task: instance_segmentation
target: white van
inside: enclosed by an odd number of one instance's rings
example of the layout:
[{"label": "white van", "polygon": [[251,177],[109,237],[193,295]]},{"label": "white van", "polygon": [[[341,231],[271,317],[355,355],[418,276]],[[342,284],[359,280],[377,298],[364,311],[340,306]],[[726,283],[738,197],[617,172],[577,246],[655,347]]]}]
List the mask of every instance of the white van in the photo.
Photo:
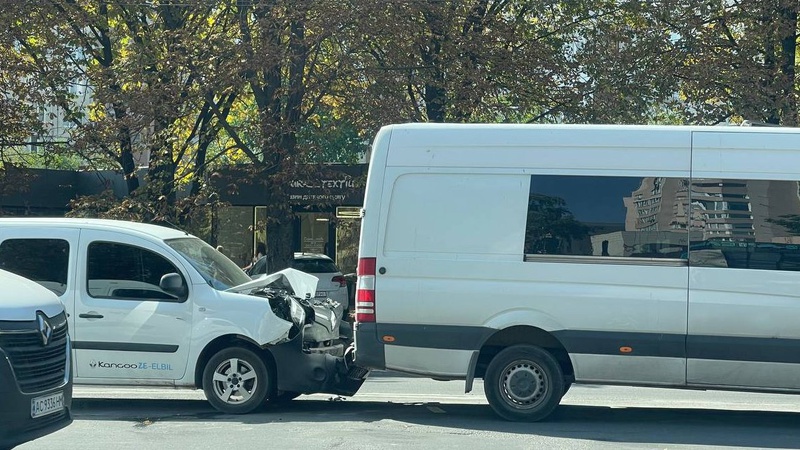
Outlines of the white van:
[{"label": "white van", "polygon": [[482,378],[489,403],[500,416],[512,420],[540,420],[552,412],[572,382],[587,383],[800,393],[800,130],[775,128],[554,125],[482,125],[416,124],[388,126],[379,131],[372,148],[360,241],[356,317],[356,362],[363,367],[395,370],[442,379],[465,379],[468,392],[474,378]]},{"label": "white van", "polygon": [[112,220],[49,218],[36,219],[0,218],[0,268],[36,281],[54,292],[66,308],[73,343],[76,383],[111,385],[156,385],[203,388],[211,405],[226,413],[248,413],[267,401],[289,399],[303,393],[324,392],[352,396],[363,381],[364,372],[353,368],[345,352],[349,344],[339,333],[341,305],[314,299],[316,278],[291,269],[252,281],[237,265],[203,241],[184,232],[160,226]]},{"label": "white van", "polygon": [[0,269],[0,449],[7,449],[61,429],[71,423],[72,379],[70,344],[67,327],[67,317],[63,306],[52,292],[29,280]]}]

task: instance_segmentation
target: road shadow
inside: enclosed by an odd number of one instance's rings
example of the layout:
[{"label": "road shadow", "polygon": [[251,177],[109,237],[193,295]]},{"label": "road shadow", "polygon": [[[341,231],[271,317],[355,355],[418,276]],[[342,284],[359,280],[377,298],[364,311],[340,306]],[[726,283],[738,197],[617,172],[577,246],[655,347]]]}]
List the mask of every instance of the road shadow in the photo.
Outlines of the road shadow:
[{"label": "road shadow", "polygon": [[75,420],[110,420],[131,421],[136,426],[144,427],[160,422],[218,421],[248,424],[350,422],[369,423],[390,420],[410,425],[444,427],[453,429],[534,435],[583,440],[632,444],[730,446],[765,448],[800,448],[800,413],[785,412],[674,408],[645,408],[641,407],[619,408],[567,405],[560,405],[548,421],[536,423],[515,423],[499,420],[486,405],[421,402],[394,402],[305,400],[301,399],[268,407],[256,413],[238,416],[221,414],[203,400],[75,399],[73,406]]}]

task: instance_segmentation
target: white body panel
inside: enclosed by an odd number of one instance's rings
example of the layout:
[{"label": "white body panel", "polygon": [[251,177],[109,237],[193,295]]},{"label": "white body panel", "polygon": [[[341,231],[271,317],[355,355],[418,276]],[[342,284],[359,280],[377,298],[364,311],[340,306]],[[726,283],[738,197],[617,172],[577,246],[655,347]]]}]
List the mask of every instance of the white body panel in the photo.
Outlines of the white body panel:
[{"label": "white body panel", "polygon": [[[573,126],[451,125],[415,124],[384,127],[375,138],[367,181],[359,258],[376,258],[374,338],[380,346],[356,343],[356,360],[385,361],[385,367],[435,377],[470,378],[471,358],[481,349],[480,344],[467,348],[456,339],[420,342],[394,331],[445,328],[450,333],[486,330],[487,335],[517,326],[537,328],[560,338],[576,332],[608,336],[613,348],[568,352],[577,382],[678,386],[686,385],[778,390],[800,389],[800,363],[736,361],[727,356],[708,359],[692,357],[692,336],[776,338],[800,344],[800,272],[790,271],[690,267],[685,257],[661,260],[595,259],[525,255],[527,204],[532,175],[619,177],[661,177],[686,180],[705,178],[800,181],[800,132],[782,129],[627,126]],[[652,339],[651,354],[637,354],[636,338]],[[690,235],[685,227],[659,230],[679,236],[685,249]],[[593,342],[581,342],[581,348],[593,348]]]},{"label": "white body panel", "polygon": [[[177,347],[176,351],[155,353],[131,350],[119,351],[76,347],[76,381],[85,378],[160,379],[173,380],[182,378],[185,372],[192,331],[192,302],[122,300],[107,298],[116,287],[114,282],[105,282],[102,287],[87,284],[87,266],[79,263],[77,271],[77,293],[75,301],[76,324],[72,334],[75,342],[109,343],[132,343],[148,345],[168,345]],[[81,235],[77,260],[88,261],[87,248],[93,242],[112,242],[131,245],[155,252],[165,257],[181,271],[187,273],[186,267],[168,251],[166,245],[136,236],[105,230],[83,229]],[[101,315],[102,319],[81,317],[88,314]],[[127,283],[125,287],[136,287]],[[90,293],[85,286],[92,288]]]},{"label": "white body panel", "polygon": [[453,377],[464,377],[463,368],[467,366],[472,355],[472,351],[432,349],[412,347],[396,346],[387,346],[387,360],[392,361],[392,365],[387,365],[387,369],[436,377],[452,378]]},{"label": "white body panel", "polygon": [[[693,336],[732,336],[744,338],[767,338],[789,342],[800,340],[800,271],[785,271],[692,267],[690,271],[688,364],[687,375],[688,382],[693,384],[767,388],[800,389],[800,365],[771,361],[757,361],[717,360],[692,357]],[[766,130],[758,134],[734,134],[718,132],[696,132],[693,137],[693,178],[798,181],[800,177],[800,151],[797,134]],[[753,214],[761,207],[762,199],[751,197]],[[785,352],[796,353],[798,349],[787,346]],[[796,197],[800,194],[795,187],[790,194]]]}]

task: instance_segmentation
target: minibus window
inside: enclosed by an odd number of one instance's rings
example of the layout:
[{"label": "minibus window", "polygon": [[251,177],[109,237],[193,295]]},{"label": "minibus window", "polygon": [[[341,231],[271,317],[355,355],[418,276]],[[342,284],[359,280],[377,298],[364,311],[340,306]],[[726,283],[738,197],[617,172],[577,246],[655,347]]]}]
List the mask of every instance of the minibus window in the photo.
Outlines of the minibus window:
[{"label": "minibus window", "polygon": [[524,253],[528,255],[545,255],[661,259],[685,259],[688,238],[686,217],[672,213],[686,208],[687,180],[678,178],[532,175],[530,187]]}]

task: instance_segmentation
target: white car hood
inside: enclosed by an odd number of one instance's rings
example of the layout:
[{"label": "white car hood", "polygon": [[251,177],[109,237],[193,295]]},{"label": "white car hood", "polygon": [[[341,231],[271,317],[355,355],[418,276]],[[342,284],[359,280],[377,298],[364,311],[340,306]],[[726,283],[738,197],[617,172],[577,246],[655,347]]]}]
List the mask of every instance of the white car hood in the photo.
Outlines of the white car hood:
[{"label": "white car hood", "polygon": [[0,299],[0,320],[23,321],[32,321],[36,319],[36,311],[41,311],[49,317],[53,317],[63,312],[63,306],[55,294],[37,283],[11,273],[0,270],[0,289],[3,293]]},{"label": "white car hood", "polygon": [[290,268],[288,268],[277,272],[263,276],[254,280],[233,287],[226,290],[227,292],[246,293],[255,289],[266,287],[274,283],[283,281],[282,278],[289,284],[294,292],[295,296],[302,298],[314,298],[318,282],[318,278],[312,275]]}]

